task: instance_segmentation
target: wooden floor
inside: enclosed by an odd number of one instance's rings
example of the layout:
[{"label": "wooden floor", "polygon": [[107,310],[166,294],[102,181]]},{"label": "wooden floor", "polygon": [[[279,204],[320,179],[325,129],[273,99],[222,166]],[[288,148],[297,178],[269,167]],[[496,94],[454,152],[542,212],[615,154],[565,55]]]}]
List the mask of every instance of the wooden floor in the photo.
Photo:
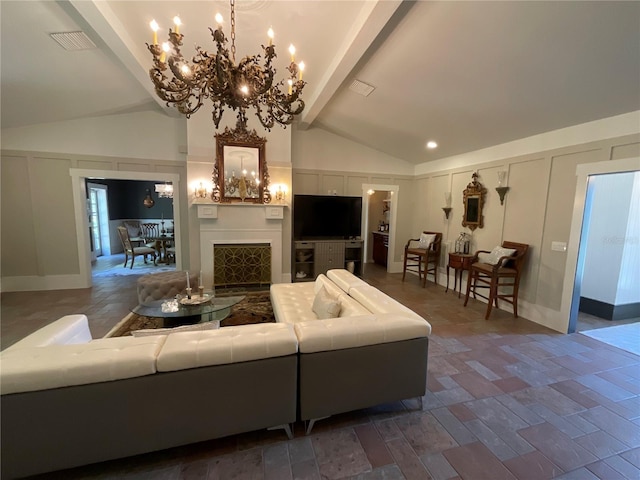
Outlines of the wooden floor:
[{"label": "wooden floor", "polygon": [[[311,435],[305,437],[302,424],[296,424],[294,440],[289,441],[281,431],[260,431],[52,474],[42,478],[213,479],[329,479],[346,478],[369,479],[564,479],[640,479],[640,357],[580,334],[563,335],[503,311],[494,311],[489,321],[484,321],[485,304],[472,300],[463,308],[464,299],[430,282],[423,289],[414,275],[402,283],[401,274],[389,274],[375,265],[368,265],[364,275],[366,280],[429,320],[432,326],[428,364],[428,388],[421,410],[416,398],[331,417],[317,423]],[[67,313],[87,313],[94,337],[101,337],[136,304],[135,276],[98,278],[91,289],[50,292],[1,294],[2,348]]]}]

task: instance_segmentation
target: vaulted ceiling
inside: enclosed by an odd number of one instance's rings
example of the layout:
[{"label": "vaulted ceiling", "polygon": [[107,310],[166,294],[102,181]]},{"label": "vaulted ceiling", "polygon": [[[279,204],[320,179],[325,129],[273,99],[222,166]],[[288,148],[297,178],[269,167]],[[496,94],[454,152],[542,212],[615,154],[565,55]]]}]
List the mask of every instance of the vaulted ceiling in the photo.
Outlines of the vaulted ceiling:
[{"label": "vaulted ceiling", "polygon": [[[346,1],[316,0],[237,0],[236,12],[238,56],[259,53],[269,27],[274,28],[279,74],[284,74],[289,42],[297,45],[297,59],[305,61],[305,109],[297,128],[319,127],[417,165],[560,128],[640,110],[640,2],[587,1],[557,2],[489,2],[361,0]],[[2,128],[145,110],[163,111],[166,115],[177,115],[156,97],[147,73],[152,61],[145,43],[151,41],[150,20],[157,19],[162,40],[174,15],[179,14],[183,23],[180,31],[185,35],[183,53],[189,57],[195,44],[212,50],[212,42],[207,27],[213,25],[216,11],[229,18],[229,4],[224,1],[0,1],[1,28],[1,72]],[[50,33],[83,30],[98,48],[67,52],[49,37]],[[355,78],[376,88],[368,97],[361,96],[349,88]],[[425,148],[428,139],[440,145],[431,151]]]}]

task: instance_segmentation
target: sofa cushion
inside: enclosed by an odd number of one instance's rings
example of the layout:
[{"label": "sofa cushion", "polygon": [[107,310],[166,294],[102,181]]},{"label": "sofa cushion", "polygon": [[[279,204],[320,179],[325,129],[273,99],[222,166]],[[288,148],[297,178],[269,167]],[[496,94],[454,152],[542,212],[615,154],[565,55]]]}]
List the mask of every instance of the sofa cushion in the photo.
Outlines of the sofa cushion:
[{"label": "sofa cushion", "polygon": [[270,295],[275,318],[277,322],[291,323],[296,323],[300,321],[314,320],[318,319],[312,310],[312,306],[315,295],[314,284],[310,282],[299,282],[301,283],[283,284],[273,284],[270,288]]},{"label": "sofa cushion", "polygon": [[80,344],[90,342],[92,338],[88,325],[88,318],[84,315],[78,314],[76,315],[67,315],[45,326],[4,350],[4,353],[16,349],[35,347],[41,347],[53,345]]},{"label": "sofa cushion", "polygon": [[154,374],[156,370],[156,358],[167,336],[154,336],[143,338],[121,337],[95,340],[85,344],[67,345],[54,345],[43,347],[23,348],[3,352],[0,358],[1,385],[3,394],[42,390],[117,380]]},{"label": "sofa cushion", "polygon": [[414,317],[415,318],[425,320],[407,307],[379,290],[369,285],[365,286],[355,287],[350,290],[350,295],[373,313],[397,313]]},{"label": "sofa cushion", "polygon": [[350,289],[353,287],[369,285],[365,281],[359,278],[345,269],[332,269],[327,272],[327,277],[346,293],[350,293]]},{"label": "sofa cushion", "polygon": [[280,323],[265,323],[221,328],[217,330],[194,332],[187,332],[167,336],[166,341],[158,356],[157,363],[158,371],[164,372],[215,365],[219,365],[249,361],[289,355],[297,353],[297,341],[292,325]]},{"label": "sofa cushion", "polygon": [[422,319],[394,313],[390,314],[368,315],[296,323],[294,327],[299,343],[299,352],[304,353],[310,353],[359,347],[370,345],[399,341],[429,336],[431,329],[429,323]]},{"label": "sofa cushion", "polygon": [[323,274],[319,274],[316,279],[314,283],[314,290],[316,294],[323,288],[324,288],[330,296],[336,297],[345,292],[326,276]]},{"label": "sofa cushion", "polygon": [[319,291],[316,294],[313,301],[312,310],[319,319],[337,318],[341,310],[341,304],[337,297],[329,295],[324,287],[321,287]]},{"label": "sofa cushion", "polygon": [[[317,320],[317,317],[312,308],[316,292],[315,293],[316,284],[309,282],[302,282],[290,284],[275,284],[271,286],[271,300],[276,321],[293,324],[304,321]],[[339,316],[344,317],[370,314],[371,312],[355,300],[334,285],[334,290],[327,290],[340,292],[337,298],[340,302],[341,308]],[[332,283],[328,278],[321,275],[325,280],[325,286]]]}]

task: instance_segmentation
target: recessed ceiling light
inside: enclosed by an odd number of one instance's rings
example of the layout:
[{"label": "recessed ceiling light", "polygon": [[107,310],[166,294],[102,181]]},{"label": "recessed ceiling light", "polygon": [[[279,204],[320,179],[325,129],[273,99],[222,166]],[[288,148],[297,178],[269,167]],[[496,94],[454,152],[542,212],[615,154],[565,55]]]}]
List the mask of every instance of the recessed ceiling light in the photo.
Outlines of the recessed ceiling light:
[{"label": "recessed ceiling light", "polygon": [[428,141],[426,145],[427,148],[430,149],[434,149],[439,145],[434,141]]}]

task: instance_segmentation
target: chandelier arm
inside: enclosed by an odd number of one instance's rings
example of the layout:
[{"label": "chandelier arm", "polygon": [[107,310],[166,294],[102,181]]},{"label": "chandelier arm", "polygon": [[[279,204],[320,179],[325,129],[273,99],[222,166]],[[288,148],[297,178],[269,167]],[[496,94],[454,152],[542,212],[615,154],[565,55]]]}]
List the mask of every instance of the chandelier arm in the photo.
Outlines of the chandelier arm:
[{"label": "chandelier arm", "polygon": [[196,45],[196,54],[188,63],[179,51],[183,44],[183,35],[169,30],[170,49],[163,48],[155,42],[147,47],[152,55],[153,65],[149,72],[157,94],[168,106],[173,106],[188,118],[199,109],[208,97],[213,103],[211,113],[214,124],[218,128],[226,106],[237,112],[237,128],[241,131],[246,131],[247,119],[246,110],[253,107],[262,126],[269,130],[277,123],[285,127],[293,122],[294,118],[303,111],[305,104],[300,98],[305,84],[302,80],[302,69],[292,60],[286,68],[289,74],[286,86],[284,80],[275,84],[276,69],[272,66],[277,53],[271,40],[267,46],[261,44],[262,54],[244,57],[236,66],[235,29],[235,0],[230,0],[231,14],[231,33],[229,42],[220,25],[217,29],[209,28],[216,50],[210,53]]}]

